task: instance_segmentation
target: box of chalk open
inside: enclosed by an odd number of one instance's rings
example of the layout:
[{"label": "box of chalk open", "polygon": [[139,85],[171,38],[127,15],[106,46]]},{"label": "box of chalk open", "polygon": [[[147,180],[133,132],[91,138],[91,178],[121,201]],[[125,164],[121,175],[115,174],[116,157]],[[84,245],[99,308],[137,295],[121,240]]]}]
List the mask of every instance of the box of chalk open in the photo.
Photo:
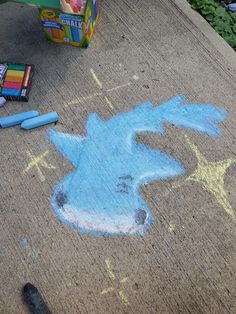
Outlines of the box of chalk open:
[{"label": "box of chalk open", "polygon": [[33,65],[25,64],[15,64],[4,62],[0,62],[0,97],[3,97],[7,100],[16,101],[28,101],[31,84],[33,73]]}]

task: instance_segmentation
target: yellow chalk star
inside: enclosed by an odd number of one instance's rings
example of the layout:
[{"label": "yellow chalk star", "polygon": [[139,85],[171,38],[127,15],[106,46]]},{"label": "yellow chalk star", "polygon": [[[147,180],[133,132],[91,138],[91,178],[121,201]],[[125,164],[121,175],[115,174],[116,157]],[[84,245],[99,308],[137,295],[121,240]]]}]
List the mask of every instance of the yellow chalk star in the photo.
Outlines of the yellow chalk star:
[{"label": "yellow chalk star", "polygon": [[112,262],[108,259],[106,259],[105,262],[107,267],[106,268],[107,272],[109,276],[112,280],[115,280],[115,270],[111,263]]},{"label": "yellow chalk star", "polygon": [[198,149],[196,145],[195,145],[186,137],[188,143],[191,149],[195,154],[197,158],[198,162],[197,169],[184,181],[192,181],[200,183],[204,189],[212,193],[218,202],[231,217],[235,219],[235,215],[234,210],[228,200],[224,187],[224,177],[227,170],[232,164],[236,163],[236,159],[227,159],[222,161],[216,162],[208,162]]},{"label": "yellow chalk star", "polygon": [[[128,305],[129,303],[128,299],[124,291],[120,290],[119,291],[113,287],[108,287],[110,288],[103,289],[101,293],[101,295],[103,295],[111,292],[115,292],[118,296],[124,305]],[[112,265],[111,261],[108,259],[105,260],[106,265],[106,269],[109,277],[112,281],[115,281],[116,277],[115,273],[115,269]],[[129,282],[127,277],[122,278],[124,279],[119,280],[119,285],[122,284]]]},{"label": "yellow chalk star", "polygon": [[129,303],[128,299],[124,292],[123,291],[119,291],[119,293],[118,293],[121,300],[125,305],[128,305]]},{"label": "yellow chalk star", "polygon": [[115,291],[116,290],[112,287],[108,287],[110,288],[105,289],[101,292],[102,296],[104,294],[108,294],[107,293]]},{"label": "yellow chalk star", "polygon": [[38,176],[40,181],[43,182],[45,181],[45,178],[40,168],[41,167],[47,169],[56,169],[55,167],[45,161],[44,158],[48,155],[49,151],[47,151],[41,155],[36,157],[31,152],[27,151],[28,159],[29,157],[30,161],[27,167],[24,171],[23,173],[27,173],[34,167],[36,168]]}]

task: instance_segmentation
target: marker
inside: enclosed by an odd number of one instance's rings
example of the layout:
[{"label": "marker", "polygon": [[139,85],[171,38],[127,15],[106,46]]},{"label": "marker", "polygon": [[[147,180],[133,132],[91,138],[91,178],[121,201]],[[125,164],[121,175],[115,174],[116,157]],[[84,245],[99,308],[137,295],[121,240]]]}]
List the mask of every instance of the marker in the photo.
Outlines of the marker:
[{"label": "marker", "polygon": [[36,287],[34,287],[31,283],[27,283],[23,288],[22,294],[23,292],[23,298],[29,309],[32,314],[52,314],[47,305],[40,294]]},{"label": "marker", "polygon": [[8,116],[9,117],[0,118],[0,127],[5,128],[13,126],[20,124],[25,120],[33,118],[38,116],[39,115],[38,111],[32,110],[33,111],[24,112],[19,114]]},{"label": "marker", "polygon": [[30,119],[27,120],[22,122],[21,127],[21,128],[29,130],[30,129],[36,128],[42,126],[52,123],[56,123],[58,120],[58,115],[56,112],[52,112],[47,114],[39,116],[38,116],[34,118]]}]

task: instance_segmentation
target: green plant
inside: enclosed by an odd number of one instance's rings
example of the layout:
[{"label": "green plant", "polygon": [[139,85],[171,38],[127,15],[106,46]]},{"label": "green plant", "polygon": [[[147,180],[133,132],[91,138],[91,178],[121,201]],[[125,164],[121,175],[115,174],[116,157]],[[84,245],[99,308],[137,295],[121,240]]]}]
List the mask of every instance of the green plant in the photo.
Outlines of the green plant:
[{"label": "green plant", "polygon": [[212,0],[188,0],[192,7],[194,9],[202,15],[210,24],[228,43],[230,45],[236,50],[236,13],[232,13],[227,11],[224,7],[217,3]]}]

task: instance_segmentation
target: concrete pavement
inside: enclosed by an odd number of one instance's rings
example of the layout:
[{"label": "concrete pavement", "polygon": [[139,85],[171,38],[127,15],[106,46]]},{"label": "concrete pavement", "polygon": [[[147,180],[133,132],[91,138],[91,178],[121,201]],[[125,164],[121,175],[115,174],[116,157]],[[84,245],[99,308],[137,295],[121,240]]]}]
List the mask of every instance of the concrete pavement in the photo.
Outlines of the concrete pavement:
[{"label": "concrete pavement", "polygon": [[101,2],[101,17],[95,36],[89,48],[85,50],[48,43],[41,31],[37,10],[32,7],[14,4],[0,5],[0,60],[35,64],[35,74],[29,103],[8,103],[4,108],[0,108],[0,117],[34,108],[42,113],[57,111],[61,120],[53,129],[61,132],[84,135],[86,122],[90,113],[95,112],[104,120],[109,119],[119,113],[126,112],[142,102],[149,101],[157,105],[177,95],[185,95],[189,103],[210,103],[229,112],[227,118],[219,126],[223,135],[217,138],[175,125],[166,124],[163,138],[153,133],[138,135],[137,140],[154,149],[164,151],[181,162],[186,171],[183,175],[170,179],[150,182],[142,187],[142,195],[152,212],[155,221],[143,235],[105,237],[88,234],[82,234],[59,220],[54,213],[50,199],[55,185],[74,169],[72,164],[57,151],[54,146],[46,141],[47,127],[25,132],[16,127],[0,131],[0,166],[1,171],[0,188],[0,244],[0,313],[27,313],[20,294],[22,285],[29,281],[35,284],[47,301],[53,313],[236,313],[236,231],[235,224],[236,198],[235,194],[236,114],[236,54],[199,15],[192,11],[187,2],[174,0],[162,1],[115,0]]}]

